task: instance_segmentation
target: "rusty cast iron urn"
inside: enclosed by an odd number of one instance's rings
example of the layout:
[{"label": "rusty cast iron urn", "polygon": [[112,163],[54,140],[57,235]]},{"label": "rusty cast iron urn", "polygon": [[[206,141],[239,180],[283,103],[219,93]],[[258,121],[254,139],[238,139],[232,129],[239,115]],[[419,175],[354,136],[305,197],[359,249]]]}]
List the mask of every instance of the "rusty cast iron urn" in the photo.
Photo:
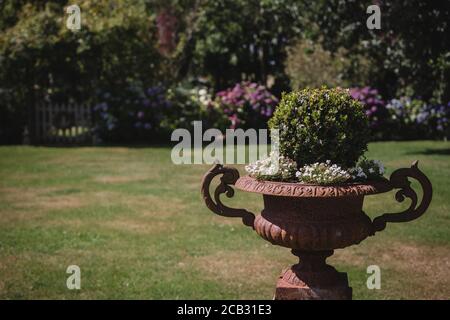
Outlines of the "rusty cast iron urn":
[{"label": "rusty cast iron urn", "polygon": [[[251,227],[263,238],[271,243],[292,249],[292,253],[299,258],[300,262],[282,272],[276,286],[275,299],[352,299],[352,290],[348,283],[347,274],[339,271],[325,262],[326,258],[332,255],[334,250],[356,244],[386,227],[386,222],[405,222],[413,220],[421,216],[429,206],[432,196],[432,188],[430,180],[418,169],[417,161],[409,168],[395,170],[388,179],[363,183],[351,183],[326,186],[256,180],[249,176],[240,177],[237,169],[216,164],[203,177],[201,192],[207,207],[216,214],[228,217],[240,217],[245,225]],[[391,191],[398,188],[395,198],[400,202],[407,198],[411,201],[410,205],[405,211],[398,213],[386,213],[372,220],[362,211],[365,196]],[[264,208],[258,217],[246,210],[227,207],[219,200],[222,193],[231,198],[234,194],[234,190],[231,186],[243,191],[263,194]],[[411,188],[408,177],[416,179],[420,183],[422,190],[422,197],[419,205],[417,193]],[[220,184],[216,187],[213,198],[210,193],[210,185],[214,177],[221,175]]]}]

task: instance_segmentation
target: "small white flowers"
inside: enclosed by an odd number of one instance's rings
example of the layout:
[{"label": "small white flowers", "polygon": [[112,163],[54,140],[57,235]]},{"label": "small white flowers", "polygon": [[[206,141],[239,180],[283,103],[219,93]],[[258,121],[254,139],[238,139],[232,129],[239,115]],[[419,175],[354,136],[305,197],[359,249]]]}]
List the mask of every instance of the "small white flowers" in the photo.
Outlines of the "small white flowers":
[{"label": "small white flowers", "polygon": [[278,180],[282,181],[291,180],[294,178],[296,169],[296,163],[288,158],[283,156],[277,157],[274,152],[271,152],[269,157],[255,162],[246,166],[245,169],[250,175],[255,177],[259,179],[274,180]]},{"label": "small white flowers", "polygon": [[328,160],[324,163],[319,163],[317,162],[311,165],[307,165],[301,168],[297,171],[296,176],[300,182],[308,183],[323,184],[335,184],[342,183],[348,181],[351,177],[348,172],[343,169],[335,164],[331,164],[331,160]]},{"label": "small white flowers", "polygon": [[356,167],[349,170],[353,180],[357,180],[359,181],[369,179],[376,179],[380,177],[384,174],[385,170],[383,164],[378,160],[369,160],[364,158],[359,161]]},{"label": "small white flowers", "polygon": [[383,163],[382,165],[381,161],[377,160],[369,160],[367,161],[372,161],[373,164],[377,167],[378,167],[378,173],[379,175],[383,175],[385,173],[385,169]]},{"label": "small white flowers", "polygon": [[258,179],[265,180],[298,182],[312,184],[329,185],[355,181],[362,181],[380,178],[384,173],[384,166],[379,160],[368,160],[364,158],[358,162],[356,167],[346,170],[328,160],[325,162],[317,162],[310,165],[306,165],[297,170],[297,164],[292,160],[283,156],[278,157],[272,152],[269,157],[255,162],[246,166],[245,169],[250,175]]},{"label": "small white flowers", "polygon": [[202,106],[207,107],[212,101],[212,96],[208,91],[206,88],[202,88],[198,89],[199,88],[195,88],[190,90],[191,96],[194,99],[199,101]]}]

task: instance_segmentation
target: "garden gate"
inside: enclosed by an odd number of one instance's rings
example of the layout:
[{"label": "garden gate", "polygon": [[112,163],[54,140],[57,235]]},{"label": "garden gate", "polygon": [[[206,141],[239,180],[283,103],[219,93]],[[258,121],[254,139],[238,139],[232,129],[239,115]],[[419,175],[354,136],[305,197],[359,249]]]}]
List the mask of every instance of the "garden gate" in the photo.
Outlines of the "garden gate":
[{"label": "garden gate", "polygon": [[32,142],[38,144],[59,144],[63,145],[80,144],[91,144],[93,139],[92,132],[92,111],[90,105],[86,104],[64,103],[59,104],[55,103],[42,103],[36,105],[35,110],[32,137]]}]

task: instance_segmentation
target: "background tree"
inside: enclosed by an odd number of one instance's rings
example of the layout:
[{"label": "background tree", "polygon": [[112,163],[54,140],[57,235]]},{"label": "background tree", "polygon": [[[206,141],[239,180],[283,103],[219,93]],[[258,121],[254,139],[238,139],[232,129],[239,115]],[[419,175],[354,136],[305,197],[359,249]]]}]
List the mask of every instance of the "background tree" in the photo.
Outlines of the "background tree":
[{"label": "background tree", "polygon": [[[149,85],[156,82],[162,82],[171,75],[162,66],[164,59],[157,51],[156,43],[156,26],[154,22],[154,16],[146,11],[145,1],[137,0],[130,0],[113,2],[84,0],[80,4],[82,15],[81,31],[73,32],[67,29],[65,23],[66,16],[64,9],[65,4],[60,2],[49,2],[45,3],[30,1],[20,6],[12,1],[2,3],[5,9],[0,38],[0,93],[3,97],[0,108],[5,115],[2,119],[15,118],[17,123],[13,126],[3,122],[1,128],[15,129],[10,133],[0,133],[4,140],[19,143],[17,132],[22,130],[32,112],[35,101],[49,101],[58,102],[70,100],[81,101],[89,101],[96,97],[97,91],[101,89],[108,91],[120,90],[126,84],[132,82],[142,82]],[[17,138],[11,140],[12,135]]]},{"label": "background tree", "polygon": [[[428,100],[433,99],[441,102],[450,100],[450,39],[448,35],[450,31],[450,1],[398,0],[367,1],[345,0],[319,0],[308,4],[308,8],[305,12],[314,26],[312,30],[313,38],[319,41],[326,49],[333,51],[341,47],[347,48],[350,56],[364,55],[370,62],[371,66],[366,85],[378,88],[384,96],[391,98],[397,94],[410,93]],[[367,7],[372,4],[379,4],[381,11],[381,30],[367,30],[366,21],[369,16],[366,12]],[[357,72],[358,65],[351,65]]]},{"label": "background tree", "polygon": [[213,82],[216,89],[223,88],[242,80],[247,80],[266,84],[269,78],[275,79],[275,91],[280,91],[288,88],[288,80],[284,72],[284,61],[287,47],[302,31],[302,2],[287,0],[219,0],[217,1],[200,1],[194,23],[192,37],[195,42],[192,67],[192,73],[209,76]]}]

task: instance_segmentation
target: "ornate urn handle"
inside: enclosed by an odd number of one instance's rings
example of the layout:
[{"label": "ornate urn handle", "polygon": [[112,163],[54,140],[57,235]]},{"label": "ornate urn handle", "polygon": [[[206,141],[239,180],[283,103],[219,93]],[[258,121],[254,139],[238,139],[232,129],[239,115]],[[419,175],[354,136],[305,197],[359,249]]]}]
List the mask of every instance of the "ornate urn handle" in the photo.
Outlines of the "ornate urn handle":
[{"label": "ornate urn handle", "polygon": [[[223,204],[220,199],[221,194],[225,193],[228,198],[234,197],[234,189],[230,186],[235,184],[239,177],[239,173],[237,169],[229,167],[225,167],[220,164],[216,164],[203,176],[202,183],[201,192],[207,207],[216,214],[227,217],[241,217],[244,224],[253,228],[254,228],[254,223],[255,215],[252,213],[244,209],[237,209],[228,207]],[[214,192],[214,202],[209,191],[210,184],[214,177],[221,174],[220,183],[216,188]]]},{"label": "ornate urn handle", "polygon": [[[384,230],[387,222],[404,222],[411,221],[420,217],[428,208],[432,198],[432,186],[430,181],[418,167],[418,161],[415,161],[410,168],[402,168],[393,172],[390,177],[390,182],[393,188],[401,189],[396,193],[395,198],[398,202],[402,202],[406,197],[412,199],[409,208],[399,213],[386,213],[378,217],[373,220],[373,233]],[[411,183],[408,179],[408,177],[414,178],[420,183],[423,193],[422,199],[420,205],[417,206],[418,200],[417,194],[410,186]]]}]

